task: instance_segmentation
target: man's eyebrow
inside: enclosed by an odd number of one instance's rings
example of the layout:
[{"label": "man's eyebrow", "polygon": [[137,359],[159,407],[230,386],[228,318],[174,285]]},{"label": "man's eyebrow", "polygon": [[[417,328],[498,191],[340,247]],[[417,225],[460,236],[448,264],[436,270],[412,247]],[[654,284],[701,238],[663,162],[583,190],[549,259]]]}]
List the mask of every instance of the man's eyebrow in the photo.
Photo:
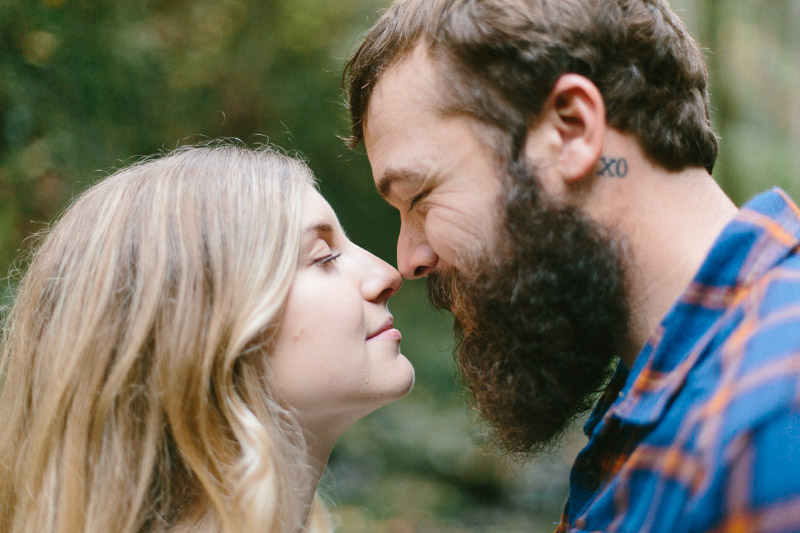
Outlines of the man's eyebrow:
[{"label": "man's eyebrow", "polygon": [[377,180],[376,185],[379,194],[384,198],[388,198],[395,183],[402,181],[421,181],[425,178],[417,172],[405,169],[389,169]]}]

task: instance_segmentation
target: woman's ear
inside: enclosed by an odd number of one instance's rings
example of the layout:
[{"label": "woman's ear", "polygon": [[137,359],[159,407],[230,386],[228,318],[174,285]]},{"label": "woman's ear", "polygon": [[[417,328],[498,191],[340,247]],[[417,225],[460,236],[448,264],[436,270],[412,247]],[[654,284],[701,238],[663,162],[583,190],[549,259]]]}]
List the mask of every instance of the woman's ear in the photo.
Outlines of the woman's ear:
[{"label": "woman's ear", "polygon": [[558,79],[550,93],[538,118],[529,130],[525,150],[528,159],[543,165],[540,141],[546,139],[549,147],[544,155],[547,167],[553,170],[564,186],[577,183],[592,172],[601,156],[607,128],[604,101],[598,89],[589,79],[577,74],[565,74]]}]

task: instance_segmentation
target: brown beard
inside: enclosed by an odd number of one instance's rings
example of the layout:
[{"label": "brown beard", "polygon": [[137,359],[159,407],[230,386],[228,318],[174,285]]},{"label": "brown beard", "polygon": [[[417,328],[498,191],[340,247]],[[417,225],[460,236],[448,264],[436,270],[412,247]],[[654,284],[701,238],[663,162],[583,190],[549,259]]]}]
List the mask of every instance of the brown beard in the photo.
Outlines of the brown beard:
[{"label": "brown beard", "polygon": [[479,415],[491,425],[497,445],[524,460],[551,449],[576,418],[587,411],[607,380],[615,353],[628,332],[628,313],[620,248],[604,231],[573,208],[549,205],[538,195],[535,174],[526,168],[509,175],[504,198],[500,200],[503,216],[492,249],[470,260],[461,270],[432,274],[428,279],[428,295],[434,307],[450,310],[454,314],[455,357]]}]

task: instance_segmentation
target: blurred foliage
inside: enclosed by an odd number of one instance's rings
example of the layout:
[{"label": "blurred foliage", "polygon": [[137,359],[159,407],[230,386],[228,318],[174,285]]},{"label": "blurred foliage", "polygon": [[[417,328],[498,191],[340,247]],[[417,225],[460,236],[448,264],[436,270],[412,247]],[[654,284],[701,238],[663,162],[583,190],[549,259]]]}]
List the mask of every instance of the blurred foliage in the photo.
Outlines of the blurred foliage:
[{"label": "blurred foliage", "polygon": [[223,136],[237,137],[246,142],[270,141],[291,150],[302,150],[323,182],[323,190],[335,205],[344,204],[342,220],[358,239],[386,255],[394,248],[382,232],[384,224],[361,224],[369,214],[391,219],[389,208],[376,204],[371,188],[361,179],[369,173],[365,158],[349,152],[335,136],[346,131],[346,113],[341,104],[341,65],[379,6],[367,0],[346,2],[223,0],[162,1],[118,0],[4,0],[0,5],[0,164],[1,224],[0,263],[7,266],[22,238],[53,215],[69,197],[106,174],[111,167],[125,165],[134,156]]},{"label": "blurred foliage", "polygon": [[[247,143],[270,142],[306,157],[352,239],[393,263],[398,217],[377,198],[363,151],[350,152],[337,137],[348,130],[340,83],[342,65],[387,0],[0,0],[0,272],[6,272],[31,233],[42,229],[74,195],[134,157],[218,137],[236,137]],[[377,412],[347,432],[335,450],[324,484],[343,531],[358,533],[552,531],[566,494],[569,464],[584,440],[577,430],[560,451],[520,468],[494,455],[482,429],[470,420],[452,361],[449,319],[427,308],[421,283],[408,281],[391,305],[406,336],[402,347],[417,368],[417,385],[409,397]],[[718,0],[675,0],[671,2],[707,51],[715,125],[723,140],[715,177],[738,203],[774,184],[800,198],[798,142],[800,135],[799,1],[795,0],[756,0],[747,3]],[[0,304],[9,300],[7,285],[2,285]]]}]

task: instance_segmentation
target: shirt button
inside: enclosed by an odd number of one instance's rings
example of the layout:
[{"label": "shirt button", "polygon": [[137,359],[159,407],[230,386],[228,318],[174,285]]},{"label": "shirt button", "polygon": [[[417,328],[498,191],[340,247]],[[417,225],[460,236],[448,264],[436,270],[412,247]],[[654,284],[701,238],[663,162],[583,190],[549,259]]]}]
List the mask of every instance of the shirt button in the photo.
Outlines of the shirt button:
[{"label": "shirt button", "polygon": [[595,491],[599,486],[599,475],[596,469],[590,468],[584,473],[583,478],[583,483],[586,489],[590,491]]}]

